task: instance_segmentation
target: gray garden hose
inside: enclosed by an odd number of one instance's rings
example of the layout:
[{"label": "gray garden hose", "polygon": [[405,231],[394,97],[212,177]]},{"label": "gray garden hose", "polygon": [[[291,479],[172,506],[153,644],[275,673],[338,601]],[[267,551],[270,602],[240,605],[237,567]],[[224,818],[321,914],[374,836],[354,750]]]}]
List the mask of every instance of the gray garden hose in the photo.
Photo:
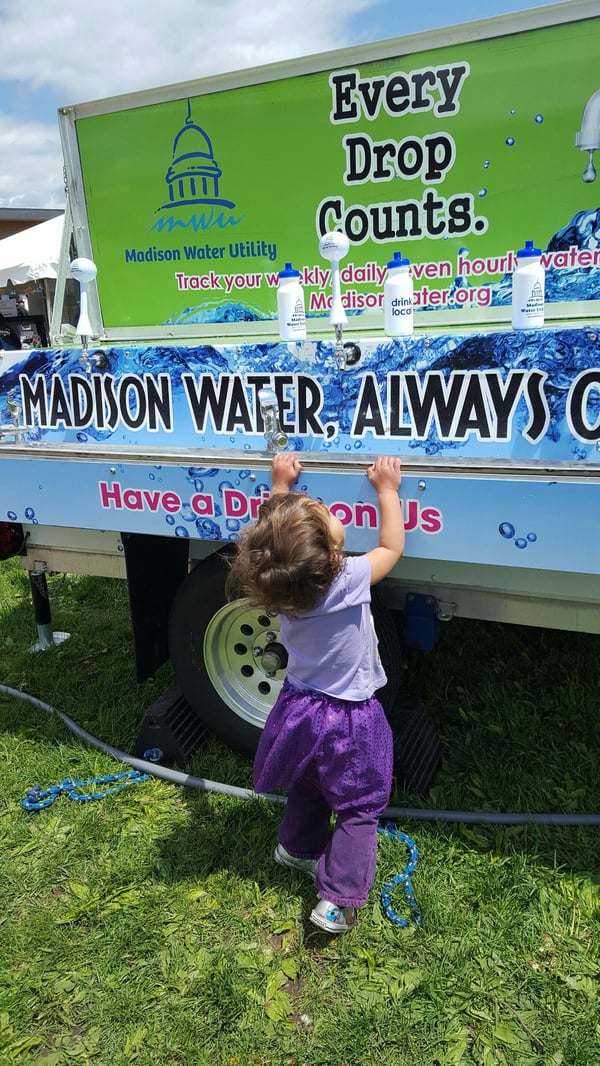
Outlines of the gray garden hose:
[{"label": "gray garden hose", "polygon": [[[99,740],[85,730],[65,714],[37,698],[0,684],[0,693],[25,701],[49,713],[57,715],[70,731],[82,740],[118,761],[126,763],[135,769],[177,785],[196,788],[200,790],[223,794],[242,799],[258,798],[285,805],[285,796],[270,794],[257,794],[252,790],[193,776],[146,760],[137,758]],[[479,824],[512,825],[600,826],[600,814],[506,813],[461,811],[412,808],[388,807],[382,814],[382,819],[395,819]]]}]

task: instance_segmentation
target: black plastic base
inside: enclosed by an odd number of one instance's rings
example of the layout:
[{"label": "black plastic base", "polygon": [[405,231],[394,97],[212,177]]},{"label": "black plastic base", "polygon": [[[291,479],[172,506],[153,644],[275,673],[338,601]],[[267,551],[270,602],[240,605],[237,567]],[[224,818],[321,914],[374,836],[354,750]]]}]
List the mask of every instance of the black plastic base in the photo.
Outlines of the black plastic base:
[{"label": "black plastic base", "polygon": [[167,689],[145,713],[139,727],[132,749],[132,754],[142,759],[148,749],[159,749],[162,754],[159,760],[162,764],[187,768],[194,753],[206,743],[209,734],[187,702],[178,685],[174,684]]},{"label": "black plastic base", "polygon": [[386,712],[394,737],[394,772],[399,786],[424,796],[429,790],[441,763],[443,751],[436,729],[421,701],[406,691],[400,690],[392,707]]}]

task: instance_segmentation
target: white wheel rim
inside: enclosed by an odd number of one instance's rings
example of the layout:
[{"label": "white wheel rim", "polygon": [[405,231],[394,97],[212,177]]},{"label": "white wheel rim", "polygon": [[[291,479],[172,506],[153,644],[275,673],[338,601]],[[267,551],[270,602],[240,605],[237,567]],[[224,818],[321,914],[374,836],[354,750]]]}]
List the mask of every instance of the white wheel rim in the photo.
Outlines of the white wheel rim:
[{"label": "white wheel rim", "polygon": [[280,692],[286,673],[285,667],[272,674],[266,674],[261,661],[262,652],[267,644],[279,639],[279,619],[268,617],[263,609],[251,607],[245,599],[226,604],[214,615],[206,628],[204,639],[204,658],[207,674],[215,690],[226,705],[239,717],[259,729],[263,728],[269,712]]}]

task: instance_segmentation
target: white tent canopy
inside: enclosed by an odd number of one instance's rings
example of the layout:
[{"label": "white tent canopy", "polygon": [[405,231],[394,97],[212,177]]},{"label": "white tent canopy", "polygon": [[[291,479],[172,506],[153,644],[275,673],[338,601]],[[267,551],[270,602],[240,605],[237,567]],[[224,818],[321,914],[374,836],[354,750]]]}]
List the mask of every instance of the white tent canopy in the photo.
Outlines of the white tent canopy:
[{"label": "white tent canopy", "polygon": [[56,279],[63,231],[64,215],[60,215],[0,240],[0,288],[5,287],[9,280],[16,285],[43,279]]}]

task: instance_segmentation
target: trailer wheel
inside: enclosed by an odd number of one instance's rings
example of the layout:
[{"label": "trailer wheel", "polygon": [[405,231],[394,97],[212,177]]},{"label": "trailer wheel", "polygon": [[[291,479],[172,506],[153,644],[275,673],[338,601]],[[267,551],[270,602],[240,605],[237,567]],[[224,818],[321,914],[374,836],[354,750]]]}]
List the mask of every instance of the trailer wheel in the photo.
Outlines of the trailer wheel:
[{"label": "trailer wheel", "polygon": [[[255,752],[259,737],[269,712],[279,693],[286,674],[286,657],[280,644],[278,620],[267,615],[263,609],[250,607],[246,598],[226,602],[224,589],[229,551],[224,549],[198,564],[180,586],[172,607],[169,628],[169,651],[176,679],[188,704],[207,728],[231,748],[251,758]],[[373,610],[383,664],[389,679],[385,688],[378,693],[385,710],[395,702],[400,682],[399,660],[400,652],[396,627],[390,623],[390,612],[374,603]]]},{"label": "trailer wheel", "polygon": [[[286,672],[285,663],[277,651],[283,651],[278,643],[279,627],[277,619],[268,616],[263,609],[250,607],[246,598],[226,602],[224,589],[228,552],[226,548],[197,565],[180,587],[173,604],[169,627],[169,649],[176,679],[188,703],[205,725],[231,748],[250,757],[254,755],[259,737],[269,712],[279,694]],[[275,652],[268,655],[266,667],[263,661],[263,654],[269,645]],[[274,670],[280,658],[283,664]]]}]

